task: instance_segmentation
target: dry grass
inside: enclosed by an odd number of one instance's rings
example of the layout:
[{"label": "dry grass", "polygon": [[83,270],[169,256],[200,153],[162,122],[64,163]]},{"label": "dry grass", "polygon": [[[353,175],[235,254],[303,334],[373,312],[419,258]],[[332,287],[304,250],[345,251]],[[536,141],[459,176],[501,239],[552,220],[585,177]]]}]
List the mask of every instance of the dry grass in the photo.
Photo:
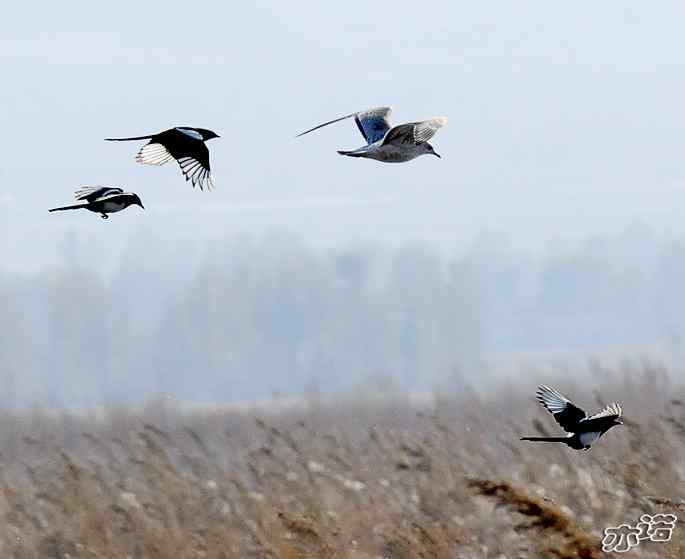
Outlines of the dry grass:
[{"label": "dry grass", "polygon": [[[685,388],[672,382],[664,370],[647,366],[641,371],[598,371],[594,394],[564,380],[554,383],[588,408],[605,403],[602,398],[622,401],[628,421],[627,428],[612,430],[591,452],[575,452],[557,445],[535,445],[517,440],[520,435],[555,430],[551,420],[536,405],[531,394],[536,380],[553,383],[553,378],[526,379],[526,394],[509,386],[489,395],[466,390],[457,395],[436,397],[433,404],[418,410],[399,394],[380,400],[360,394],[329,403],[313,398],[305,409],[267,414],[208,411],[184,413],[161,401],[137,412],[109,408],[99,418],[41,412],[3,414],[0,424],[0,555],[3,559],[150,558],[414,559],[529,558],[601,558],[600,542],[604,526],[636,522],[641,513],[672,512],[685,516]],[[630,557],[685,557],[685,525],[679,523],[669,544],[642,543]]]}]

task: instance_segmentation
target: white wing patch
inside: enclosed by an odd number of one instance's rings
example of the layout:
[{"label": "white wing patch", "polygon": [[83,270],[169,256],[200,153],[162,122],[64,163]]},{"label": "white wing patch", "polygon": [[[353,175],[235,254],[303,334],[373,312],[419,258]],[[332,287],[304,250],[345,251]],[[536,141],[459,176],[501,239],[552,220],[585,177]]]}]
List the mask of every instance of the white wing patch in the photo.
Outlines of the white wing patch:
[{"label": "white wing patch", "polygon": [[194,139],[202,141],[203,139],[202,135],[198,132],[194,130],[186,128],[178,127],[175,128],[175,129],[189,136]]},{"label": "white wing patch", "polygon": [[596,413],[585,418],[584,420],[598,419],[604,417],[611,417],[615,416],[620,417],[622,416],[622,410],[621,406],[617,403],[611,403],[602,410]]},{"label": "white wing patch", "polygon": [[193,187],[198,186],[203,191],[206,183],[207,190],[212,190],[214,186],[213,178],[209,170],[204,168],[202,164],[192,157],[182,157],[177,160],[187,181],[191,181]]},{"label": "white wing patch", "polygon": [[141,148],[136,157],[137,163],[152,165],[163,165],[173,158],[166,148],[162,144],[156,143],[148,143]]}]

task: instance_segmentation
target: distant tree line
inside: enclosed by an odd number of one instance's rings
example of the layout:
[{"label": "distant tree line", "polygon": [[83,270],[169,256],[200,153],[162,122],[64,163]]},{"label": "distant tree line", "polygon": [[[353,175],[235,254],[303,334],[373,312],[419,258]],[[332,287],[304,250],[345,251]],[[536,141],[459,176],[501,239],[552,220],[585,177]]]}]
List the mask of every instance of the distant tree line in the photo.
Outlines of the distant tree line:
[{"label": "distant tree line", "polygon": [[409,244],[397,249],[358,245],[335,249],[314,249],[300,239],[285,235],[217,240],[208,246],[164,247],[160,240],[131,243],[110,273],[96,272],[72,241],[67,240],[59,267],[21,274],[0,269],[0,405],[75,405],[135,402],[166,393],[182,399],[218,401],[267,397],[274,393],[297,393],[312,387],[325,391],[348,388],[378,377],[412,388],[428,388],[455,374],[477,374],[482,359],[495,352],[564,348],[581,350],[603,344],[638,344],[664,340],[678,353],[685,324],[685,241],[661,241],[639,227],[614,238],[592,239],[573,247],[551,247],[544,255],[533,257],[509,248],[504,235],[485,235],[466,252],[447,256],[424,244]]}]

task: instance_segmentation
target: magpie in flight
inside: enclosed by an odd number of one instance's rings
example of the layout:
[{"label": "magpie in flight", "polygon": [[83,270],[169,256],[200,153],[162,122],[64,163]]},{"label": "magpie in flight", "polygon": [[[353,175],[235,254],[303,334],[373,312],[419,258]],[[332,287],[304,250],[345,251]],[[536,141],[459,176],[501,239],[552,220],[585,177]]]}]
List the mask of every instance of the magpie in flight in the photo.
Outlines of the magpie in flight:
[{"label": "magpie in flight", "polygon": [[75,199],[83,202],[78,204],[50,209],[49,212],[77,209],[85,209],[100,214],[103,219],[109,219],[108,214],[118,212],[126,208],[131,205],[137,205],[144,209],[142,202],[137,194],[125,192],[121,188],[115,187],[99,187],[83,187],[75,192]]},{"label": "magpie in flight", "polygon": [[430,154],[440,158],[429,141],[437,132],[441,128],[447,124],[447,117],[436,117],[428,120],[403,124],[391,127],[389,118],[393,109],[389,107],[380,107],[352,113],[316,126],[295,136],[302,136],[320,128],[352,117],[367,144],[355,150],[339,150],[338,153],[345,156],[367,158],[389,163],[397,163],[409,161],[425,154]]},{"label": "magpie in flight", "polygon": [[600,411],[589,416],[559,392],[553,388],[543,385],[538,387],[537,394],[537,399],[544,408],[550,412],[561,427],[570,434],[565,437],[522,437],[520,440],[564,443],[571,448],[578,450],[589,450],[592,444],[611,428],[617,425],[623,425],[621,406],[617,403],[610,404]]},{"label": "magpie in flight", "polygon": [[149,139],[148,143],[141,148],[136,157],[137,163],[153,165],[163,165],[172,159],[177,161],[187,181],[190,180],[194,188],[197,184],[203,191],[205,184],[210,191],[214,186],[209,163],[209,152],[205,142],[219,136],[211,130],[201,128],[183,127],[176,127],[153,135],[123,138],[106,138],[107,141],[128,141]]}]

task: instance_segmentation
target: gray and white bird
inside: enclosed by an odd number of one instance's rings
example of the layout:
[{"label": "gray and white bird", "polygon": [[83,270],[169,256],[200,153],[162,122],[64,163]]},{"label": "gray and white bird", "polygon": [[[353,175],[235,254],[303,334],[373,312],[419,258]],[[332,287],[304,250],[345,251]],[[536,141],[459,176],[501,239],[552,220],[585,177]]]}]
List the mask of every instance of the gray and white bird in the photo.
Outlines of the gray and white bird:
[{"label": "gray and white bird", "polygon": [[592,444],[611,428],[618,425],[623,425],[622,408],[618,403],[612,403],[593,415],[587,415],[585,411],[574,404],[557,390],[545,385],[538,386],[536,397],[538,401],[547,411],[551,413],[559,425],[569,434],[564,437],[522,437],[520,440],[540,442],[557,442],[565,444],[574,450],[589,450]]},{"label": "gray and white bird", "polygon": [[437,117],[424,121],[407,123],[391,127],[389,120],[392,109],[388,107],[380,107],[358,112],[352,113],[319,125],[297,135],[299,137],[320,128],[348,118],[354,118],[357,125],[367,144],[355,150],[348,151],[338,150],[339,154],[351,157],[359,157],[372,159],[383,162],[394,163],[406,162],[425,154],[430,154],[441,157],[433,148],[429,141],[438,130],[447,124],[447,117]]},{"label": "gray and white bird", "polygon": [[96,186],[94,187],[89,186],[78,189],[75,193],[75,200],[84,201],[78,204],[50,209],[49,212],[79,209],[85,209],[100,214],[103,219],[108,219],[110,213],[115,213],[125,209],[131,205],[137,205],[144,209],[142,202],[137,194],[123,191],[123,189],[118,187]]}]

